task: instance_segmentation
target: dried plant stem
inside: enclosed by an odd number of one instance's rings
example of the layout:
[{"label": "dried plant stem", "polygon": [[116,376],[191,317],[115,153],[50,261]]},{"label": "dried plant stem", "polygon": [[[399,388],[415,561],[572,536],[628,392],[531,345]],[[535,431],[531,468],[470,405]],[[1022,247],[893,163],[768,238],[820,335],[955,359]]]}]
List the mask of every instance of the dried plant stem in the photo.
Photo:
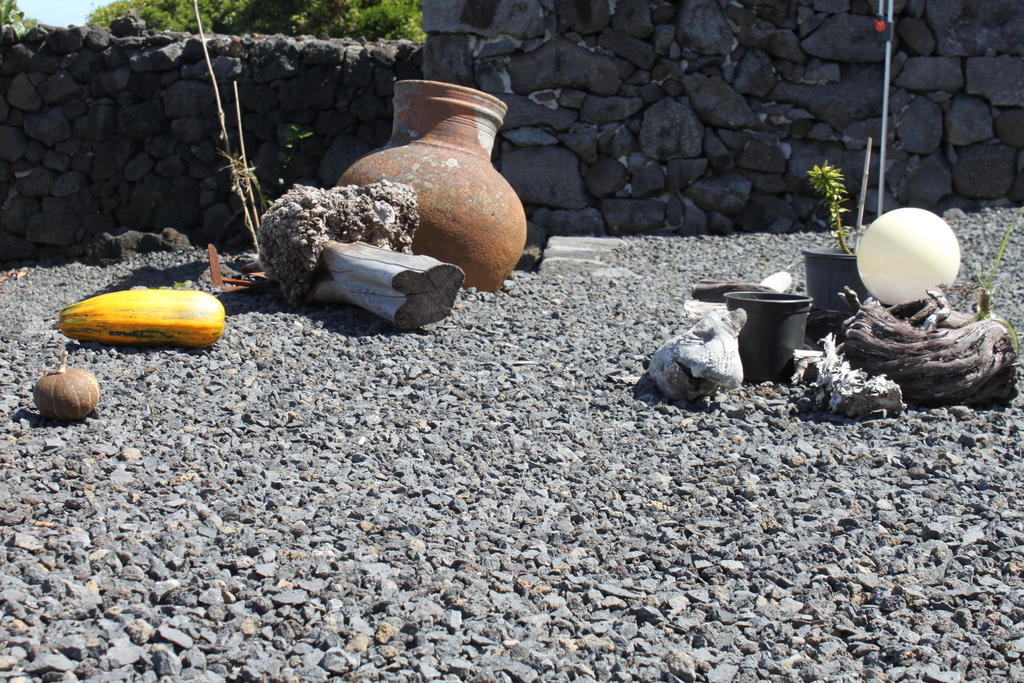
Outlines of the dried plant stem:
[{"label": "dried plant stem", "polygon": [[223,148],[222,154],[227,160],[232,179],[232,189],[241,202],[244,225],[249,233],[255,250],[259,251],[257,232],[259,225],[259,206],[255,199],[254,184],[258,182],[246,159],[237,84],[234,84],[234,89],[238,126],[238,134],[242,153],[237,156],[232,153],[226,126],[226,119],[203,29],[197,0],[193,0],[193,7],[202,49],[210,78],[215,100]]},{"label": "dried plant stem", "polygon": [[237,127],[239,134],[240,156],[244,170],[244,174],[238,178],[244,186],[242,190],[248,201],[243,201],[243,208],[246,226],[250,233],[257,251],[258,245],[256,238],[256,230],[260,227],[259,203],[256,195],[260,194],[258,188],[258,182],[248,162],[243,133],[242,119],[237,82],[232,82],[235,101]]}]

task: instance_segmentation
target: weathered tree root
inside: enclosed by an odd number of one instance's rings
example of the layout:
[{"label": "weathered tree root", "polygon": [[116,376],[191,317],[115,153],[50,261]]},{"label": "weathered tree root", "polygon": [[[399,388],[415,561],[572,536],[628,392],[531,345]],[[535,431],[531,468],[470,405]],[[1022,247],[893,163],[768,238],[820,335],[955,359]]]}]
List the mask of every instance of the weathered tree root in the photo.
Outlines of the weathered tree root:
[{"label": "weathered tree root", "polygon": [[[993,320],[966,322],[964,315],[942,310],[949,307],[941,297],[933,296],[933,300],[887,309],[873,299],[861,304],[858,311],[842,325],[844,341],[840,350],[852,367],[859,368],[872,375],[884,374],[900,385],[905,400],[922,406],[961,404],[974,405],[1007,403],[1016,396],[1016,353],[1006,326]],[[930,318],[934,321],[932,330],[916,326],[907,319],[922,323]]]}]

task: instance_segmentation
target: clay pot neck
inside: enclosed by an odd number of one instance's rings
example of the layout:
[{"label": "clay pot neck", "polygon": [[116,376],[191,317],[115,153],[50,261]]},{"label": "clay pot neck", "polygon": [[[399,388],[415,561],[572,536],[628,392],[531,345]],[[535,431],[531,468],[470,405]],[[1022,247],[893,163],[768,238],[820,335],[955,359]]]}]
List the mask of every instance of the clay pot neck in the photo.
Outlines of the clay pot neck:
[{"label": "clay pot neck", "polygon": [[415,142],[457,149],[489,160],[496,135],[508,106],[497,98],[471,88],[433,81],[406,80],[395,83],[393,131],[388,146],[395,147]]}]

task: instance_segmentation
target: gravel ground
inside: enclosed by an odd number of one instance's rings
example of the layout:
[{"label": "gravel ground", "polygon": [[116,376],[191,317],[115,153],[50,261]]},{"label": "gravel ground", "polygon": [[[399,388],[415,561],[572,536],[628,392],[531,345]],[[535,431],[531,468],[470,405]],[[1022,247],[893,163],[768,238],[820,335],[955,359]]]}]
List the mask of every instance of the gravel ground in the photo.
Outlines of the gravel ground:
[{"label": "gravel ground", "polygon": [[[229,319],[224,338],[208,350],[111,348],[71,341],[72,364],[95,372],[104,388],[98,412],[83,422],[58,425],[35,413],[30,391],[42,365],[52,365],[63,338],[48,329],[61,305],[110,289],[198,279],[205,259],[200,250],[149,255],[111,266],[45,265],[0,285],[5,337],[0,356],[0,678],[8,680],[327,680],[710,680],[1024,680],[1024,523],[1021,407],[910,409],[899,417],[858,422],[812,411],[803,388],[763,384],[695,403],[664,401],[643,372],[651,353],[677,329],[681,302],[699,277],[759,277],[787,266],[802,280],[799,249],[824,235],[629,239],[614,257],[640,278],[518,274],[498,294],[466,293],[448,319],[420,333],[398,333],[358,309],[289,308],[277,292],[223,295]],[[969,273],[993,254],[1012,214],[1006,208],[953,217]],[[1024,327],[1024,235],[1018,232],[1002,266],[1001,311]]]}]

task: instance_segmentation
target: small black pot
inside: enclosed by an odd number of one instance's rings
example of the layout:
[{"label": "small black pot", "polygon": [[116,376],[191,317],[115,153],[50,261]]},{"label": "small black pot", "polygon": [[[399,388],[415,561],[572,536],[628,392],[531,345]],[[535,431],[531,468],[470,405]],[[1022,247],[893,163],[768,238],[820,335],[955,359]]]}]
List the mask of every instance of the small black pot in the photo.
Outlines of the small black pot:
[{"label": "small black pot", "polygon": [[738,337],[739,352],[746,381],[756,382],[785,380],[793,373],[793,351],[803,345],[806,324],[811,305],[811,298],[801,295],[770,292],[741,292],[728,292],[724,296],[728,310],[743,308],[747,314],[747,320]]},{"label": "small black pot", "polygon": [[840,293],[847,286],[856,291],[862,302],[868,297],[869,293],[860,278],[855,254],[848,254],[832,249],[807,249],[803,251],[805,264],[807,292],[813,301],[813,309],[830,310],[846,312],[852,310]]}]

